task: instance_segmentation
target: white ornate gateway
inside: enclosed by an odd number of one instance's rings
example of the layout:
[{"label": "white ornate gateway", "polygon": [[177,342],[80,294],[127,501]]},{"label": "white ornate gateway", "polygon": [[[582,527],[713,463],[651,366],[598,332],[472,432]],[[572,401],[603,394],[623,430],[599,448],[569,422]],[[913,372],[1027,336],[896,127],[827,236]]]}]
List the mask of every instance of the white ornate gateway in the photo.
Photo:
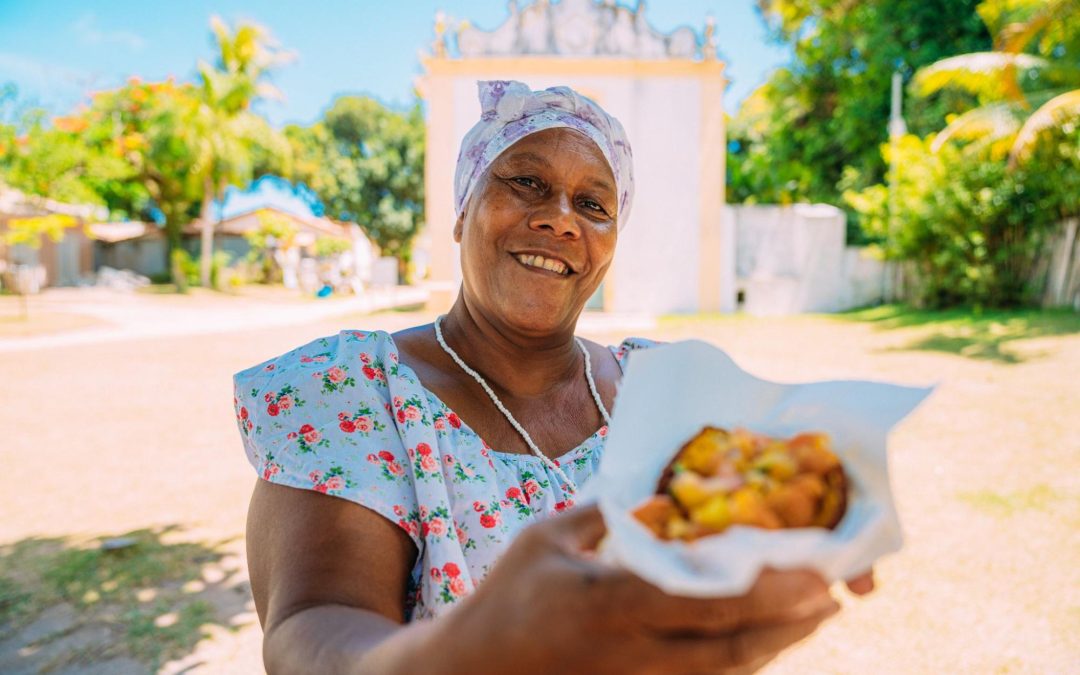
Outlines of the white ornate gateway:
[{"label": "white ornate gateway", "polygon": [[[643,1],[634,10],[609,2],[597,3],[592,0],[563,0],[557,3],[541,0],[521,11],[516,0],[508,3],[509,17],[502,25],[488,33],[466,24],[457,31],[457,46],[461,56],[466,58],[490,56],[523,55],[552,55],[581,57],[602,56],[692,59],[702,55],[695,30],[684,26],[667,35],[655,31],[645,19]],[[715,45],[707,42],[703,45],[705,53],[715,55]]]},{"label": "white ornate gateway", "polygon": [[635,155],[636,193],[631,221],[620,235],[617,257],[593,306],[612,311],[628,312],[729,311],[734,308],[735,288],[734,248],[723,224],[725,134],[722,98],[724,85],[723,64],[717,60],[712,20],[706,21],[701,33],[685,25],[665,35],[651,27],[645,17],[644,1],[629,9],[611,0],[538,0],[526,6],[511,0],[506,21],[489,32],[438,14],[431,54],[422,56],[424,71],[417,85],[427,103],[426,210],[429,227],[432,296],[438,306],[449,306],[460,282],[459,255],[451,235],[454,219],[452,178],[460,140],[479,117],[476,81],[482,79],[518,79],[536,88],[567,84],[597,101],[621,120],[629,136]]}]

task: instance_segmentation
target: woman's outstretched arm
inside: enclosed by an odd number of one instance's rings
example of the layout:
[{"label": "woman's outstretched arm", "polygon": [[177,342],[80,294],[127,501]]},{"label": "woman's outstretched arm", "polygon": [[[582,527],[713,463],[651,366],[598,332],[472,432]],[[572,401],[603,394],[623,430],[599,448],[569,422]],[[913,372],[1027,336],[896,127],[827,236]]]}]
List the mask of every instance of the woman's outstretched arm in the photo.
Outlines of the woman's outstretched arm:
[{"label": "woman's outstretched arm", "polygon": [[[409,536],[385,518],[357,504],[311,491],[286,487],[259,480],[254,491],[248,513],[247,530],[248,563],[256,608],[264,630],[263,657],[268,674],[299,673],[418,672],[407,661],[418,656],[426,624],[404,625],[404,600],[408,579],[418,551]],[[397,639],[390,639],[397,633],[408,633]]]},{"label": "woman's outstretched arm", "polygon": [[698,599],[669,596],[627,572],[600,564],[590,554],[606,530],[596,507],[580,507],[525,529],[476,591],[444,617],[403,625],[404,593],[417,552],[411,539],[389,521],[349,501],[260,482],[253,498],[248,525],[249,563],[256,605],[265,630],[264,659],[269,673],[470,673],[478,675],[512,672],[730,673],[752,671],[806,636],[839,608],[818,575],[807,571],[765,571],[746,595],[734,598]]}]

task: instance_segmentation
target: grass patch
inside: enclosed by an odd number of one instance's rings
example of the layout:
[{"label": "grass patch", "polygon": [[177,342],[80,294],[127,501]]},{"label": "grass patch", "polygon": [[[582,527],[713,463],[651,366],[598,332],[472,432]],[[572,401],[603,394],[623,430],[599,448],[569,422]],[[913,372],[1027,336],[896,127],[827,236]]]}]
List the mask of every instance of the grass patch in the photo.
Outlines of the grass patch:
[{"label": "grass patch", "polygon": [[235,593],[220,582],[212,585],[203,579],[203,567],[219,563],[225,554],[221,549],[226,542],[215,544],[162,541],[174,528],[132,531],[115,539],[127,541],[128,545],[107,551],[98,540],[79,545],[64,539],[29,539],[0,548],[0,623],[6,624],[6,633],[16,634],[49,607],[65,603],[73,607],[78,618],[76,625],[37,641],[42,645],[84,626],[107,625],[115,637],[111,643],[92,645],[62,656],[65,663],[128,654],[155,669],[165,661],[187,654],[205,635],[204,625],[215,623],[227,626],[229,617],[217,617],[212,600],[214,594]]},{"label": "grass patch", "polygon": [[136,288],[137,293],[149,295],[165,295],[184,294],[177,284],[171,283],[152,283],[146,286]]},{"label": "grass patch", "polygon": [[16,623],[30,610],[31,595],[15,580],[7,577],[0,577],[0,625],[10,625]]},{"label": "grass patch", "polygon": [[1067,335],[1080,333],[1080,313],[1067,309],[978,310],[974,309],[956,309],[936,311],[914,309],[900,305],[885,305],[832,315],[838,320],[868,323],[881,330],[918,329],[916,338],[899,349],[955,354],[962,357],[1008,364],[1020,363],[1030,357],[1014,350],[1012,343],[1033,338]]},{"label": "grass patch", "polygon": [[1049,509],[1065,497],[1045,484],[1040,484],[1031,488],[1007,493],[1000,493],[989,490],[959,493],[958,498],[983,512],[996,517],[1009,517],[1021,512],[1034,510],[1045,511]]}]

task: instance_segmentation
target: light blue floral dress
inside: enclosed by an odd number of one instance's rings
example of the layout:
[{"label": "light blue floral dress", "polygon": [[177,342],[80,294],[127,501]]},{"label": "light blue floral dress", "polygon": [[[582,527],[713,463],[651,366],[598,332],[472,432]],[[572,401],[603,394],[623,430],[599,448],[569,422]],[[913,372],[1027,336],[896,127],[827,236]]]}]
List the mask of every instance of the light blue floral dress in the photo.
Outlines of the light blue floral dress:
[{"label": "light blue floral dress", "polygon": [[[358,503],[396,523],[411,537],[419,552],[411,577],[406,602],[406,616],[412,619],[438,616],[477,587],[521,528],[574,505],[557,476],[535,456],[494,451],[436,396],[421,385],[413,370],[398,361],[398,351],[388,332],[342,331],[335,336],[322,338],[234,375],[234,408],[247,457],[263,479],[291,487],[314,490]],[[581,487],[598,467],[608,431],[604,425],[579,446],[558,458],[556,463]],[[622,368],[631,351],[654,344],[634,337],[611,349]]]}]

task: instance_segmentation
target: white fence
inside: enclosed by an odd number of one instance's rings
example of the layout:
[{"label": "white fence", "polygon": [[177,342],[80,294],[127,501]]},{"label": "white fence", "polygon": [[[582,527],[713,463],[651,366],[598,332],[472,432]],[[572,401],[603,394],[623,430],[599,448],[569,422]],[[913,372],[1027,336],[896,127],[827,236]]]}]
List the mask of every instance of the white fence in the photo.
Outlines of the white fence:
[{"label": "white fence", "polygon": [[1080,312],[1080,230],[1080,220],[1074,218],[1065,221],[1062,225],[1061,229],[1048,245],[1045,259],[1045,267],[1037,270],[1037,274],[1046,274],[1042,303],[1046,307],[1070,306]]},{"label": "white fence", "polygon": [[846,215],[834,206],[800,204],[789,206],[757,205],[728,207],[728,218],[734,225],[736,252],[736,286],[742,310],[753,315],[783,315],[807,312],[835,312],[876,303],[888,294],[888,268],[885,263],[868,255],[865,249],[845,246]]}]

